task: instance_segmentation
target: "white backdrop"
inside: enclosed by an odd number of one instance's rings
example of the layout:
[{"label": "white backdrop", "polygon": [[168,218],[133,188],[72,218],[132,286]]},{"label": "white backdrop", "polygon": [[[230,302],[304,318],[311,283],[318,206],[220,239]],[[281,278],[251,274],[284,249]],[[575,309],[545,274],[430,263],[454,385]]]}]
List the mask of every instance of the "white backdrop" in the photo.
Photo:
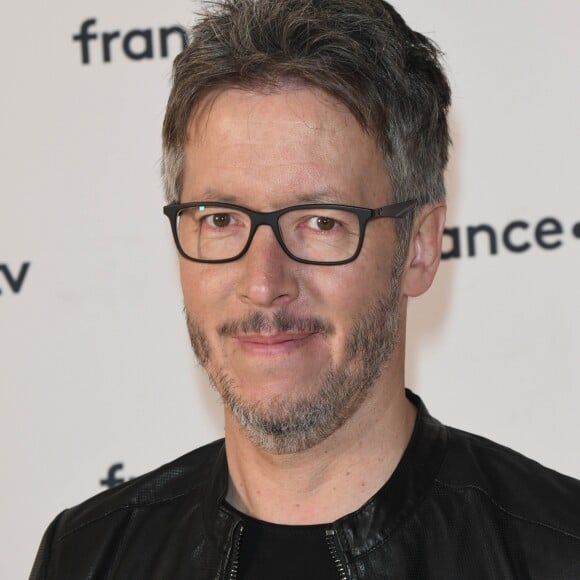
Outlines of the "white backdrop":
[{"label": "white backdrop", "polygon": [[[221,407],[191,355],[184,325],[175,254],[165,216],[159,176],[160,128],[168,91],[171,60],[181,43],[178,34],[168,36],[169,58],[162,56],[161,30],[192,22],[196,2],[172,0],[160,3],[58,0],[12,3],[0,37],[2,66],[1,117],[0,306],[2,488],[0,510],[1,579],[26,578],[44,528],[58,511],[100,491],[112,465],[122,463],[114,474],[119,480],[142,473],[222,434]],[[454,90],[452,121],[454,147],[448,178],[450,208],[445,253],[457,255],[444,261],[434,289],[410,306],[408,384],[422,395],[432,413],[447,423],[491,437],[566,473],[580,477],[579,364],[580,354],[580,212],[578,166],[580,127],[578,66],[580,5],[576,0],[527,1],[402,0],[396,5],[410,24],[435,39],[447,53],[447,66]],[[72,40],[88,19],[94,19],[87,64],[82,64],[81,42]],[[470,227],[486,229],[475,236],[469,256]],[[104,62],[103,47],[108,47],[109,62]],[[490,236],[497,237],[493,254]]]}]

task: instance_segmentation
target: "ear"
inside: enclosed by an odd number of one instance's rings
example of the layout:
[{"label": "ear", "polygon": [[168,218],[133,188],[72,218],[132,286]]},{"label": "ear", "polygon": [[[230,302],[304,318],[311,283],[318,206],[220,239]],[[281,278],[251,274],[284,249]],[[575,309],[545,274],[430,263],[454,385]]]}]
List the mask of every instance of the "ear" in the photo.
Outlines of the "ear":
[{"label": "ear", "polygon": [[409,246],[402,290],[404,295],[411,297],[416,297],[427,291],[433,281],[441,259],[443,231],[445,223],[446,207],[442,201],[434,205],[423,206],[417,211],[414,222]]}]

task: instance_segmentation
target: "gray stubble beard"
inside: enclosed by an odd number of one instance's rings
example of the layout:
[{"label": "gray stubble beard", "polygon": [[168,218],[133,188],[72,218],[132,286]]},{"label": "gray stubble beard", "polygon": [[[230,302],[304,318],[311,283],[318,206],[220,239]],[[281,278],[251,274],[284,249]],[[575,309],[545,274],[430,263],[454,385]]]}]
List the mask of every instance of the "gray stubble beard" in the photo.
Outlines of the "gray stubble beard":
[{"label": "gray stubble beard", "polygon": [[[295,454],[311,448],[323,441],[343,425],[360,407],[369,394],[387,365],[398,341],[399,333],[399,308],[402,259],[399,255],[392,269],[389,287],[384,296],[378,298],[355,325],[347,341],[345,363],[339,366],[331,366],[326,370],[314,395],[305,396],[295,400],[287,400],[279,396],[267,402],[244,403],[238,395],[236,382],[225,370],[214,365],[208,339],[196,321],[187,314],[187,322],[192,347],[199,361],[205,369],[213,386],[219,393],[225,406],[230,410],[249,439],[257,447],[274,454]],[[280,316],[274,316],[273,320],[258,312],[253,312],[242,321],[233,323],[234,328],[243,324],[247,332],[261,332],[275,330],[289,330],[288,324],[280,323]],[[298,321],[297,325],[303,327],[309,321]]]}]

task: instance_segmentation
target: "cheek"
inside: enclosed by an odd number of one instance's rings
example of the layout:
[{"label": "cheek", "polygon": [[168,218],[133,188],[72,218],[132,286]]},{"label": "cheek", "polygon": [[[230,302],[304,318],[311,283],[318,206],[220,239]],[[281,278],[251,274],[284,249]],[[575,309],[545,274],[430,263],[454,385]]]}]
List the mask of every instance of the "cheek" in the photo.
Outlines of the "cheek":
[{"label": "cheek", "polygon": [[312,271],[305,281],[305,286],[307,293],[305,304],[307,310],[317,310],[320,315],[332,321],[337,331],[337,337],[341,340],[350,333],[354,325],[368,310],[369,306],[375,302],[377,298],[387,292],[388,275],[386,267],[381,265],[375,260],[361,260],[362,254],[355,262],[342,266],[326,267],[319,267]]},{"label": "cheek", "polygon": [[[209,266],[205,264],[196,263],[180,258],[180,277],[184,301],[187,311],[199,321],[203,320],[208,314],[219,312],[219,306],[224,300],[223,292],[227,287],[227,283],[223,278],[223,270],[221,275],[215,270],[216,266]],[[207,271],[210,269],[214,271]]]},{"label": "cheek", "polygon": [[385,292],[387,288],[385,284],[390,280],[390,270],[392,262],[392,256],[381,248],[377,248],[375,244],[368,243],[363,247],[359,256],[355,261],[343,266],[329,267],[329,275],[321,279],[327,284],[327,294],[337,296],[347,306],[352,307],[365,302]]}]

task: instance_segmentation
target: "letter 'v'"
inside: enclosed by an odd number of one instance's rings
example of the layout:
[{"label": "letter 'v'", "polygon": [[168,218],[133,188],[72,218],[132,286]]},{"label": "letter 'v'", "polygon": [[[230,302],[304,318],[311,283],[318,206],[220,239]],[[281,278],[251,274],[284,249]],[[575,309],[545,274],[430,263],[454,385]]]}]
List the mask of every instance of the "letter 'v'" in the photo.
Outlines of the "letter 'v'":
[{"label": "letter 'v'", "polygon": [[13,275],[7,264],[0,264],[0,270],[4,275],[12,291],[16,294],[20,292],[30,266],[30,262],[26,262],[21,265],[19,273],[15,278]]}]

